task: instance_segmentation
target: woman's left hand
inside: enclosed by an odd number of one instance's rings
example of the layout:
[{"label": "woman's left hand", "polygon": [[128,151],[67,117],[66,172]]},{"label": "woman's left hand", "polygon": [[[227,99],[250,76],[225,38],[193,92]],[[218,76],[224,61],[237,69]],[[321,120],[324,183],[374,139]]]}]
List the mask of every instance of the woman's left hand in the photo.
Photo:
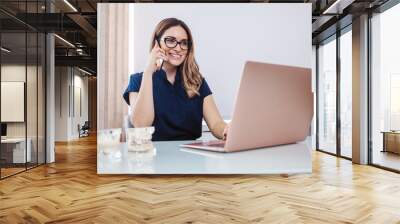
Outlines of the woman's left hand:
[{"label": "woman's left hand", "polygon": [[223,140],[226,140],[227,139],[227,135],[229,127],[229,123],[228,125],[227,123],[223,131]]}]

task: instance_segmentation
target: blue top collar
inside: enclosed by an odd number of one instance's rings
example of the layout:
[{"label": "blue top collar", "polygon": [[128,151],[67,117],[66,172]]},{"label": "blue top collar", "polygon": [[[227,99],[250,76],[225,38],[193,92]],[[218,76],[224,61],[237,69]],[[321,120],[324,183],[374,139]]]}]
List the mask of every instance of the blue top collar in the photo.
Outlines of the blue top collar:
[{"label": "blue top collar", "polygon": [[[179,68],[178,68],[176,72],[175,78],[174,85],[181,83],[181,77],[182,75]],[[170,83],[167,78],[167,76],[166,72],[162,69],[161,69],[155,73],[159,73],[163,79],[169,83]]]}]

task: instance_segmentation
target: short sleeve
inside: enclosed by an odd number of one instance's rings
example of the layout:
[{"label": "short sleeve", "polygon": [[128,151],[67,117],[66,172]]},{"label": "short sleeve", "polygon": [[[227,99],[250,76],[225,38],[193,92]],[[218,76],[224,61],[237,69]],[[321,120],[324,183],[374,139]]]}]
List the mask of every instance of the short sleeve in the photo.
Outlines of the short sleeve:
[{"label": "short sleeve", "polygon": [[139,92],[140,87],[142,79],[142,73],[137,73],[132,75],[131,74],[128,85],[126,89],[123,94],[123,97],[127,104],[130,105],[129,98],[129,93],[132,92]]},{"label": "short sleeve", "polygon": [[212,92],[208,84],[204,78],[203,77],[202,83],[200,87],[199,92],[201,97],[204,98],[209,95],[213,93]]}]

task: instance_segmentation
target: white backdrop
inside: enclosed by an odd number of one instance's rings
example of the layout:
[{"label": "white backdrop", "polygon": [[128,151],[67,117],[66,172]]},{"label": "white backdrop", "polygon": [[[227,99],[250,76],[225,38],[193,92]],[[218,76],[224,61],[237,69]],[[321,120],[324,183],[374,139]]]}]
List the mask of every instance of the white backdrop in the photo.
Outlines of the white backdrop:
[{"label": "white backdrop", "polygon": [[250,60],[311,68],[311,54],[312,50],[311,29],[311,4],[243,3],[217,3],[213,4],[191,3],[151,4],[147,3],[141,3],[130,4],[130,37],[129,49],[130,73],[143,71],[148,55],[151,36],[157,24],[164,18],[175,17],[184,21],[190,28],[194,39],[195,51],[195,56],[202,74],[206,79],[210,86],[220,111],[224,118],[230,118],[234,104],[234,100],[245,61]]}]

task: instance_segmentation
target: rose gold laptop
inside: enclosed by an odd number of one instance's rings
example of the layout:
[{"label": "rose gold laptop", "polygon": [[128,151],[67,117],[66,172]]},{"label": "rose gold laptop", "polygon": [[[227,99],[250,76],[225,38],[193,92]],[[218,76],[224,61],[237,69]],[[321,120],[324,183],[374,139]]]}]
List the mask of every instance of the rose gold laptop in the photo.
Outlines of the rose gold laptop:
[{"label": "rose gold laptop", "polygon": [[299,142],[305,139],[309,133],[311,122],[313,115],[313,96],[311,88],[311,69],[298,67],[248,61],[245,65],[238,92],[232,118],[228,132],[226,141],[216,140],[206,142],[202,141],[181,145],[184,147],[208,150],[222,152],[231,152]]}]

